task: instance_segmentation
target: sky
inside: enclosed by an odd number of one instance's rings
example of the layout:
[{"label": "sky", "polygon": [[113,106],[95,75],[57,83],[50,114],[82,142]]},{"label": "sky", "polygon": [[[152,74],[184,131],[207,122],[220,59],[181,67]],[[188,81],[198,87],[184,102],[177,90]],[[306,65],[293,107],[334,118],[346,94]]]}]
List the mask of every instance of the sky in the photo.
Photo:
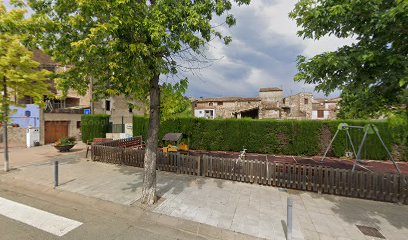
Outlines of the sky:
[{"label": "sky", "polygon": [[[200,69],[185,72],[181,71],[178,76],[169,78],[163,77],[162,82],[173,82],[185,77],[189,78],[189,87],[185,95],[192,97],[220,97],[231,96],[254,97],[258,95],[259,88],[268,87],[279,87],[283,89],[285,96],[295,94],[302,91],[311,92],[317,97],[325,97],[324,93],[314,92],[314,85],[309,85],[302,82],[294,82],[293,78],[297,72],[296,59],[298,55],[310,57],[323,52],[336,50],[338,47],[352,43],[353,39],[340,39],[333,37],[324,38],[318,41],[298,37],[296,33],[299,29],[294,21],[288,17],[288,13],[293,9],[297,0],[252,0],[249,6],[234,7],[230,12],[237,18],[237,24],[231,28],[220,26],[216,29],[233,38],[232,43],[226,46],[219,40],[210,41],[204,52],[207,59],[211,59],[210,64],[202,64]],[[213,25],[217,26],[221,23],[221,19],[213,20]],[[338,97],[340,92],[336,91],[327,97]],[[10,2],[6,0],[6,6]]]},{"label": "sky", "polygon": [[[285,96],[304,91],[311,92],[317,97],[324,97],[323,93],[314,92],[314,86],[305,84],[301,82],[294,82],[293,78],[297,72],[296,59],[299,54],[310,57],[323,52],[336,50],[340,46],[353,43],[351,39],[338,39],[334,37],[325,38],[318,41],[306,40],[295,35],[298,29],[294,20],[288,18],[288,14],[294,7],[296,0],[252,0],[250,6],[242,6],[234,9],[230,12],[237,18],[237,24],[226,31],[233,39],[232,43],[226,47],[219,41],[210,42],[207,53],[208,58],[217,59],[211,66],[192,73],[182,73],[189,78],[188,96],[197,97],[212,97],[231,96],[254,97],[258,95],[259,87],[279,87],[283,89]],[[341,93],[335,92],[328,97],[336,97]]]}]

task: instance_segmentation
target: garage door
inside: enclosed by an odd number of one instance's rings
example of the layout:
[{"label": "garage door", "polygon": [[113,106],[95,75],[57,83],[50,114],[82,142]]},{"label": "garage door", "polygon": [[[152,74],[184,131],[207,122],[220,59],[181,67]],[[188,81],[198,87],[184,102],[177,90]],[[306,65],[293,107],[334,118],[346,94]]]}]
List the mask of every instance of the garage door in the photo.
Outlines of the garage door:
[{"label": "garage door", "polygon": [[67,137],[69,136],[68,129],[70,121],[45,121],[45,129],[44,133],[45,137],[45,144],[57,142],[56,141],[63,137]]}]

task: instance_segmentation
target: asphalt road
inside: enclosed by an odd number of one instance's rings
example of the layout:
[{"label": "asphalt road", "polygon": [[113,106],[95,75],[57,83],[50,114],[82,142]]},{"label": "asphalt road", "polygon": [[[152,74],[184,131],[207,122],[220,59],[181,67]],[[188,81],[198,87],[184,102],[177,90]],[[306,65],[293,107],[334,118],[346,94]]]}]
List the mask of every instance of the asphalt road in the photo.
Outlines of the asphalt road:
[{"label": "asphalt road", "polygon": [[70,239],[74,240],[85,239],[109,240],[134,239],[209,239],[187,231],[179,230],[175,224],[178,220],[165,219],[165,222],[173,223],[174,228],[167,224],[158,223],[157,219],[163,217],[154,215],[148,211],[144,211],[136,206],[123,206],[107,202],[103,202],[93,199],[82,199],[81,197],[63,196],[60,193],[53,196],[48,193],[35,193],[7,186],[3,183],[0,183],[0,197],[9,200],[83,223],[82,225],[60,237],[15,220],[11,219],[0,214],[0,239],[5,240],[12,240],[16,239],[21,240],[37,239],[41,240],[54,239]]}]

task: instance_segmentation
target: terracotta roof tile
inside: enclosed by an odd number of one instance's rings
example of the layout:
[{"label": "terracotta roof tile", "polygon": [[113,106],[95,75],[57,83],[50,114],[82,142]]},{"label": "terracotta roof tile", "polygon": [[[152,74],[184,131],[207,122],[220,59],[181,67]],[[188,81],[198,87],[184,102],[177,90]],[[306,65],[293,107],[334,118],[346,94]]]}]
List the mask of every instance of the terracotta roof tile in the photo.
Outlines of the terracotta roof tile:
[{"label": "terracotta roof tile", "polygon": [[259,92],[264,92],[279,91],[283,91],[283,90],[277,87],[273,87],[269,88],[260,88]]},{"label": "terracotta roof tile", "polygon": [[235,97],[222,97],[218,98],[206,98],[195,100],[194,102],[200,103],[207,102],[232,102],[239,101],[237,102],[254,101],[260,101],[260,99],[256,97],[257,98],[253,98]]}]

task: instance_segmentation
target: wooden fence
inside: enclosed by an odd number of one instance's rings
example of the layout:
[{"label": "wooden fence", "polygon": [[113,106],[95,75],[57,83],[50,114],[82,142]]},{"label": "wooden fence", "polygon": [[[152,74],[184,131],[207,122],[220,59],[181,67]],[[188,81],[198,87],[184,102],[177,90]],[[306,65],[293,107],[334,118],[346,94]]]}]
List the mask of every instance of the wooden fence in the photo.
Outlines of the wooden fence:
[{"label": "wooden fence", "polygon": [[[119,164],[143,168],[144,162],[144,150],[129,148],[106,146],[103,144],[92,145],[92,159],[96,161],[106,162],[108,163]],[[199,176],[201,171],[201,157],[197,156],[190,156],[172,153],[166,154],[162,152],[158,152],[158,158],[156,164],[158,170],[165,171],[174,172],[182,174],[196,175]]]},{"label": "wooden fence", "polygon": [[[294,189],[329,194],[367,199],[390,202],[396,202],[408,204],[408,176],[385,173],[376,173],[359,171],[355,171],[317,166],[278,163],[255,160],[247,160],[237,161],[237,159],[227,158],[220,158],[208,156],[193,156],[171,153],[165,154],[159,151],[157,162],[157,169],[164,171],[230,180],[284,188]],[[121,148],[102,145],[93,146],[93,160],[111,163],[139,167],[143,167],[144,150],[138,150],[130,148]]]}]

